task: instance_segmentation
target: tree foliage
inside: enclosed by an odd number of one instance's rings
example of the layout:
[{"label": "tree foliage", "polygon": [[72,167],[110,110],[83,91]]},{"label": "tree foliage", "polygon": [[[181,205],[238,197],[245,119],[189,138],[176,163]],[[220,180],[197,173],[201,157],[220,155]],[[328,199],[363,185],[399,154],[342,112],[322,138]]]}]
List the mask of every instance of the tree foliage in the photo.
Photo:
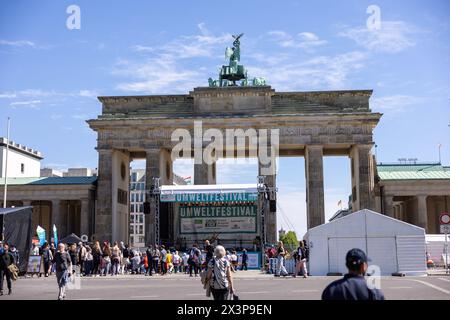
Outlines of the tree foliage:
[{"label": "tree foliage", "polygon": [[298,240],[295,232],[293,231],[288,231],[288,232],[281,236],[279,240],[283,242],[283,244],[287,247],[294,247],[298,245]]}]

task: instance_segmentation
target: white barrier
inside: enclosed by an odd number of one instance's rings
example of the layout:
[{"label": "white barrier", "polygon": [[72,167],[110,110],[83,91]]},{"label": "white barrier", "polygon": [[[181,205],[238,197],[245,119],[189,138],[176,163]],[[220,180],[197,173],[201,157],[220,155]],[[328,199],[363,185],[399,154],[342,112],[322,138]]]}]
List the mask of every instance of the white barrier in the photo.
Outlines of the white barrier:
[{"label": "white barrier", "polygon": [[[286,269],[289,274],[294,274],[295,272],[295,260],[293,259],[289,259],[284,261],[284,265]],[[269,261],[269,273],[274,274],[276,274],[277,270],[277,258],[270,258]]]}]

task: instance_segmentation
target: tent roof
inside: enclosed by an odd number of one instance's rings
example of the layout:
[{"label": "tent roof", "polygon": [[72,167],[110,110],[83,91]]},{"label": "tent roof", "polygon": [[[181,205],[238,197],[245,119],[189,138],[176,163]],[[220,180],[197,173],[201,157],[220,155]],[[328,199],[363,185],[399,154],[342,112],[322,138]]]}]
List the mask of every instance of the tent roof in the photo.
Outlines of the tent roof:
[{"label": "tent roof", "polygon": [[30,206],[23,206],[21,207],[14,207],[4,208],[0,208],[0,215],[6,214],[17,213],[15,212],[21,211],[27,209],[31,209],[34,207]]},{"label": "tent roof", "polygon": [[396,234],[411,234],[423,235],[425,231],[423,228],[405,222],[368,209],[363,209],[343,217],[307,230],[306,236],[325,234],[338,237],[371,236],[383,236],[395,233]]},{"label": "tent roof", "polygon": [[235,193],[240,192],[253,193],[257,193],[257,184],[218,184],[216,185],[165,185],[161,186],[161,194],[183,194],[188,193],[192,194],[199,193]]}]

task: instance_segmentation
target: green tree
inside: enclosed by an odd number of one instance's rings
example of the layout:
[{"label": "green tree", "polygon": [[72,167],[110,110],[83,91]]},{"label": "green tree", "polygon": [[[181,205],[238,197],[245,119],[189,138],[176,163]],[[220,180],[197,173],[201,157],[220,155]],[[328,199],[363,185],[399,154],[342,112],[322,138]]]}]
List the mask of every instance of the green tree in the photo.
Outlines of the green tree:
[{"label": "green tree", "polygon": [[295,232],[293,231],[289,231],[280,237],[280,241],[282,241],[285,247],[290,249],[291,250],[292,250],[297,247],[298,243],[298,240]]}]

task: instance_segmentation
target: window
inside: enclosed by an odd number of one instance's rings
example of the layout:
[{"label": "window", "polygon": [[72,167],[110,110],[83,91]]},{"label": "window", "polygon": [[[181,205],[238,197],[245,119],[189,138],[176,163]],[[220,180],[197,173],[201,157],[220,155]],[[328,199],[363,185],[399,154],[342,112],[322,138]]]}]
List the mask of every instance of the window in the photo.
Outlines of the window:
[{"label": "window", "polygon": [[143,234],[143,225],[139,225],[139,234]]},{"label": "window", "polygon": [[143,213],[143,204],[140,204],[139,207],[139,212]]},{"label": "window", "polygon": [[21,163],[21,173],[24,174],[25,172],[25,164],[23,163]]},{"label": "window", "polygon": [[139,220],[138,221],[139,223],[143,223],[143,216],[141,213],[138,217]]}]

